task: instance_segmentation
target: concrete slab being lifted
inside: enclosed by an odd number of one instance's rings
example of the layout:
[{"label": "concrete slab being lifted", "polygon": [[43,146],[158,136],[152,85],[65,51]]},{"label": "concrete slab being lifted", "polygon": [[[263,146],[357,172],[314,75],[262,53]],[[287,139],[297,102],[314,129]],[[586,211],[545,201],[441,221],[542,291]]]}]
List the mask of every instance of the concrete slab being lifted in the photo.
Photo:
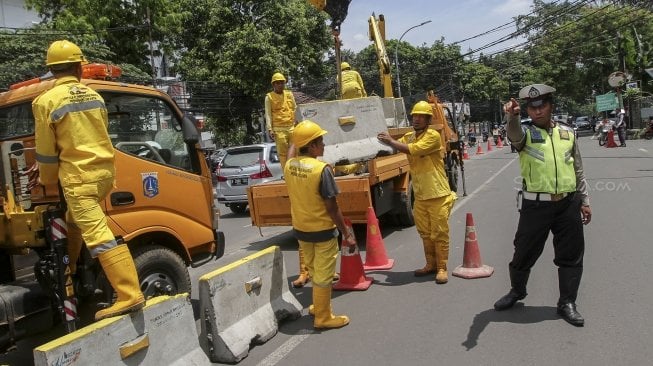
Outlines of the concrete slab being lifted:
[{"label": "concrete slab being lifted", "polygon": [[380,155],[387,155],[393,152],[392,148],[379,142],[376,137],[379,132],[386,131],[391,122],[396,120],[394,109],[397,103],[392,102],[386,103],[378,96],[371,97],[302,104],[297,106],[296,115],[297,121],[310,120],[318,124],[328,132],[324,137],[325,149],[323,161],[336,165],[349,164],[367,161]]}]

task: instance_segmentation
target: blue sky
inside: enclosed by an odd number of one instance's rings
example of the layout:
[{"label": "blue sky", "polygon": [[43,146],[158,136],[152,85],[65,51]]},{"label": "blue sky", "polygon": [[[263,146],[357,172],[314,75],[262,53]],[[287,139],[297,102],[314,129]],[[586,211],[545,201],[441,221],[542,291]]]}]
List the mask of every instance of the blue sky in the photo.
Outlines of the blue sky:
[{"label": "blue sky", "polygon": [[[350,3],[348,15],[341,27],[341,36],[343,48],[358,51],[371,44],[368,37],[368,20],[372,13],[384,15],[386,24],[386,39],[397,39],[409,28],[428,20],[433,22],[411,30],[402,39],[414,46],[429,45],[443,36],[447,44],[473,36],[511,21],[513,16],[531,13],[532,0],[405,0],[401,1],[389,0],[354,0]],[[464,53],[470,48],[476,48],[495,40],[515,30],[514,23],[505,30],[462,43],[460,48]],[[498,45],[494,50],[502,49],[520,42],[515,39]]]}]

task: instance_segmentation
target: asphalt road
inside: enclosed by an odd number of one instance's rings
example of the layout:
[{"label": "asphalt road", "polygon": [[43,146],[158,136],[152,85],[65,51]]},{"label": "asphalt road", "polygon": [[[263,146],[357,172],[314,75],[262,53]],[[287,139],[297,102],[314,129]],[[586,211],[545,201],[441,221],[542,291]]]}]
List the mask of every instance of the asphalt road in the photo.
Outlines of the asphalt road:
[{"label": "asphalt road", "polygon": [[[586,320],[585,328],[574,328],[554,313],[558,294],[556,270],[550,241],[532,273],[527,298],[513,309],[495,313],[491,304],[509,290],[507,265],[512,255],[512,241],[517,223],[515,192],[520,185],[518,160],[508,147],[487,152],[487,144],[482,145],[485,154],[477,156],[470,150],[471,159],[465,162],[467,196],[458,199],[450,220],[451,234],[450,271],[463,262],[466,212],[474,215],[482,261],[496,269],[490,278],[466,280],[450,276],[449,284],[437,285],[429,278],[414,278],[411,271],[424,265],[421,242],[414,228],[381,227],[386,249],[395,262],[393,270],[370,272],[375,282],[366,292],[334,292],[334,312],[350,315],[351,324],[339,330],[315,331],[306,310],[300,319],[282,324],[278,334],[266,343],[252,347],[249,356],[238,365],[431,365],[435,364],[492,365],[566,365],[649,364],[653,356],[653,320],[648,314],[653,298],[648,279],[653,253],[648,230],[653,202],[649,191],[653,180],[653,143],[644,140],[628,141],[628,147],[610,149],[599,147],[597,141],[581,136],[581,148],[591,193],[593,220],[586,228],[585,272],[577,303]],[[249,217],[233,214],[224,206],[220,223],[228,241],[224,258],[190,271],[194,283],[203,274],[271,245],[279,245],[284,253],[289,282],[298,270],[296,244],[286,227],[252,228]],[[305,308],[312,302],[308,289],[290,289]],[[27,357],[0,356],[0,364],[25,365]],[[196,286],[191,297],[198,300]],[[364,240],[360,241],[364,257]]]},{"label": "asphalt road", "polygon": [[[542,256],[533,270],[528,288],[529,296],[513,309],[503,312],[493,311],[492,304],[509,289],[507,265],[512,255],[512,242],[517,223],[515,192],[520,185],[518,161],[508,148],[497,149],[466,161],[467,196],[459,199],[450,220],[451,232],[450,270],[461,264],[463,256],[466,212],[473,213],[483,263],[496,267],[490,278],[469,280],[452,277],[447,285],[436,285],[432,280],[414,278],[411,271],[424,265],[421,243],[414,228],[383,228],[384,243],[390,257],[396,259],[393,270],[371,272],[374,283],[366,292],[334,292],[333,305],[335,312],[349,315],[352,323],[343,329],[319,332],[312,330],[312,318],[306,314],[298,320],[282,324],[279,333],[265,344],[253,346],[248,357],[238,365],[431,365],[435,364],[522,365],[566,365],[649,364],[653,354],[653,320],[648,315],[653,295],[647,283],[653,255],[648,228],[653,200],[649,193],[653,177],[653,145],[648,141],[628,141],[628,147],[611,149],[599,147],[597,141],[581,136],[581,148],[591,193],[593,220],[585,229],[586,241],[585,272],[577,303],[586,320],[585,328],[575,328],[558,317],[554,311],[558,296],[557,276],[550,239]],[[295,242],[280,228],[263,228],[264,237],[253,242],[248,240],[251,230],[258,236],[258,229],[246,227],[248,218],[230,218],[224,215],[225,221],[239,222],[243,242],[228,240],[227,260],[271,244],[280,245],[286,256],[288,280],[292,280],[297,270]],[[310,304],[310,289],[291,289],[305,308]]]}]

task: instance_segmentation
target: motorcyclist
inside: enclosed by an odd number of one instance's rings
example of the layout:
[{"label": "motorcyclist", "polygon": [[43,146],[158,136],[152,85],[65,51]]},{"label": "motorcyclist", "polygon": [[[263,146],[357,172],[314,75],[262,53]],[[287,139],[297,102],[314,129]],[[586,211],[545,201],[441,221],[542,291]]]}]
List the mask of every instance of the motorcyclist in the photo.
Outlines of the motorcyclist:
[{"label": "motorcyclist", "polygon": [[475,146],[476,142],[476,136],[472,128],[469,128],[467,136],[468,144],[470,146]]}]

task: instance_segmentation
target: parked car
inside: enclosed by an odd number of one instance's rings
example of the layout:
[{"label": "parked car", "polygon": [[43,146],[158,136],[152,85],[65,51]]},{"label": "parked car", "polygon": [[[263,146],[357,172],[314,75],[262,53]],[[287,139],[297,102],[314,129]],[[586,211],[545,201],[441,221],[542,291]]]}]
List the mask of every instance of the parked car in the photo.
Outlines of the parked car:
[{"label": "parked car", "polygon": [[241,214],[246,212],[248,203],[246,189],[250,185],[281,179],[283,172],[274,142],[226,148],[226,152],[216,170],[215,174],[217,183],[216,190],[218,202],[225,204],[234,213]]}]

